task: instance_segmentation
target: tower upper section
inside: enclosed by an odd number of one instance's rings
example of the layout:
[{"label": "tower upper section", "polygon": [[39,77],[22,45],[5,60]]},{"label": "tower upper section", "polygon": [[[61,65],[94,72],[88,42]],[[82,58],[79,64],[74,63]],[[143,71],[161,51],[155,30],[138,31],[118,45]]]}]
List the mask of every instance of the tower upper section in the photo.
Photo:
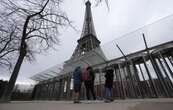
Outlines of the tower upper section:
[{"label": "tower upper section", "polygon": [[83,27],[82,31],[81,36],[78,41],[78,44],[72,56],[72,58],[75,58],[88,52],[98,47],[99,47],[100,43],[101,42],[97,39],[95,30],[92,16],[91,9],[91,3],[88,1],[85,3],[86,7],[84,21]]},{"label": "tower upper section", "polygon": [[85,14],[83,27],[81,35],[81,38],[90,35],[88,34],[95,36],[96,38],[96,34],[93,21],[91,9],[91,5],[90,1],[88,1],[84,4],[86,5]]}]

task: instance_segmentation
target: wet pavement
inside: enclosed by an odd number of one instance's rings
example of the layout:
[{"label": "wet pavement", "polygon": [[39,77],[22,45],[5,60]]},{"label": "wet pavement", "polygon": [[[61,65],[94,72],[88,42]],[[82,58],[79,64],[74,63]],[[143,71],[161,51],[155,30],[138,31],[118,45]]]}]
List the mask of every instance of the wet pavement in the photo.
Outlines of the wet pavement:
[{"label": "wet pavement", "polygon": [[77,104],[73,104],[73,102],[71,101],[13,101],[9,103],[0,103],[0,110],[173,110],[173,98],[168,98],[170,99],[135,99],[117,100],[113,101],[115,102],[108,103],[104,103],[104,101],[81,101],[81,103]]}]

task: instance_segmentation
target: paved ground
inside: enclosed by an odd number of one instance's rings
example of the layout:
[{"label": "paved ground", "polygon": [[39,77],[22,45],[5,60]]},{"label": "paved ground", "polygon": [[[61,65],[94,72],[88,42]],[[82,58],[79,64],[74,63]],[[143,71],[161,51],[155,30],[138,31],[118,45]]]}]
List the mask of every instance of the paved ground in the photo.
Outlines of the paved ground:
[{"label": "paved ground", "polygon": [[145,100],[140,99],[134,100],[115,100],[114,102],[110,103],[105,103],[102,101],[95,101],[90,102],[82,101],[82,103],[78,104],[73,104],[73,102],[69,101],[18,101],[14,101],[10,103],[1,103],[0,106],[0,110],[173,110],[173,99],[143,99]]}]

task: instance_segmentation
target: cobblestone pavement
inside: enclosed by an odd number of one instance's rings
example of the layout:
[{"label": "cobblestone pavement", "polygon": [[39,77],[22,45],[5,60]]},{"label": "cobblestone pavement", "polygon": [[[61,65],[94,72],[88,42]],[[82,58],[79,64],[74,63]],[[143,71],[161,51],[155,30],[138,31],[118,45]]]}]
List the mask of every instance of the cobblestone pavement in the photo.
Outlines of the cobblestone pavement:
[{"label": "cobblestone pavement", "polygon": [[105,103],[102,101],[89,101],[91,102],[86,101],[82,101],[82,103],[78,104],[73,104],[73,102],[71,101],[13,101],[9,103],[0,103],[0,110],[173,110],[173,98],[168,98],[170,99],[132,99],[120,100],[116,100],[113,102],[109,103]]}]

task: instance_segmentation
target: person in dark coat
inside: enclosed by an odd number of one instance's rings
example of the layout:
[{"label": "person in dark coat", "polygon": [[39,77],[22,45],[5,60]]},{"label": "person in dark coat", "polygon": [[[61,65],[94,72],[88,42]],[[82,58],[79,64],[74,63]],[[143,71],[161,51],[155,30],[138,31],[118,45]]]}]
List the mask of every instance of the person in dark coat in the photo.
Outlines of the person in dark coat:
[{"label": "person in dark coat", "polygon": [[79,103],[80,101],[79,102],[80,96],[80,92],[82,80],[81,78],[82,74],[82,71],[80,66],[76,67],[73,73],[73,77],[74,91],[74,103]]},{"label": "person in dark coat", "polygon": [[85,86],[86,90],[87,101],[88,100],[90,100],[90,92],[92,94],[93,100],[96,100],[96,98],[94,90],[94,85],[95,75],[93,70],[92,67],[88,66],[90,67],[87,67],[88,76],[87,80],[84,81]]},{"label": "person in dark coat", "polygon": [[105,81],[105,94],[106,98],[105,102],[109,102],[114,100],[112,98],[113,96],[113,89],[112,91],[113,86],[114,72],[113,74],[114,70],[112,68],[108,68],[107,70],[106,68]]}]

